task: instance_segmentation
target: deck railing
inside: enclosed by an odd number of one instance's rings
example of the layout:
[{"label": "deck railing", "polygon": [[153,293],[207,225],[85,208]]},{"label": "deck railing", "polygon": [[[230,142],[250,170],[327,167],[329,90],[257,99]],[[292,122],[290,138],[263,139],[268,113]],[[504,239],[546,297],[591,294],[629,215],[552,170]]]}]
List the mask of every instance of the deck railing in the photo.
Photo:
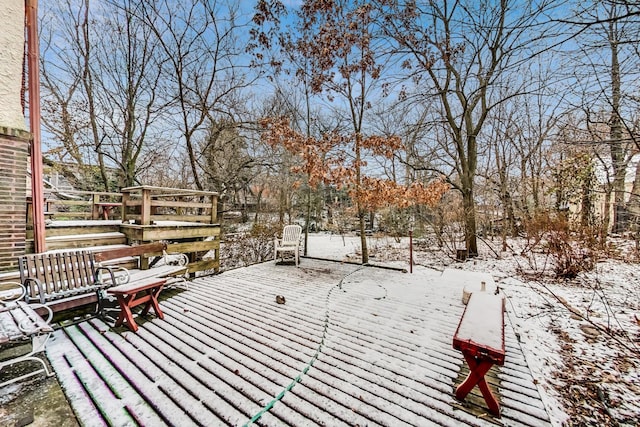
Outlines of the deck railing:
[{"label": "deck railing", "polygon": [[157,221],[176,221],[197,222],[213,224],[218,223],[217,214],[218,193],[214,192],[147,186],[122,188],[122,218],[123,222],[134,220],[136,224],[149,225]]},{"label": "deck railing", "polygon": [[[59,200],[46,200],[45,213],[54,221],[46,226],[47,249],[64,249],[164,241],[168,243],[167,253],[185,253],[189,258],[189,273],[207,270],[217,271],[219,266],[220,228],[218,213],[218,193],[214,192],[147,186],[122,188],[122,193],[69,191],[58,195]],[[26,253],[33,252],[34,230],[31,209],[28,210]],[[72,221],[77,219],[96,220],[85,222]],[[104,219],[114,219],[118,221],[108,222]],[[208,254],[205,260],[202,254]]]},{"label": "deck railing", "polygon": [[[125,222],[134,222],[141,225],[149,225],[157,221],[172,221],[195,222],[214,224],[218,222],[218,193],[213,192],[150,186],[136,186],[122,189],[122,193],[107,192],[66,191],[63,198],[45,200],[45,216],[58,221],[83,219],[82,220],[119,219]],[[31,201],[27,199],[27,225],[33,225]]]},{"label": "deck railing", "polygon": [[[92,220],[116,218],[120,218],[120,209],[122,197],[122,193],[108,192],[65,191],[64,196],[56,198],[47,198],[45,201],[45,217],[57,220]],[[33,223],[32,216],[32,206],[30,198],[27,199],[27,223],[30,227]]]}]

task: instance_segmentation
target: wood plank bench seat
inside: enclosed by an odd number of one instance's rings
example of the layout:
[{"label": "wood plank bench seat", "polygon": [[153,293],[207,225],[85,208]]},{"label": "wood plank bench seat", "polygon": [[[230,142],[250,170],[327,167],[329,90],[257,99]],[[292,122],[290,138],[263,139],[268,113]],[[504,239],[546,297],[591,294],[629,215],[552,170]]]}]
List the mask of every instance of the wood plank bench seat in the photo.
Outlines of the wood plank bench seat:
[{"label": "wood plank bench seat", "polygon": [[[132,331],[137,332],[138,328],[132,313],[131,309],[142,304],[146,304],[142,311],[142,315],[146,315],[152,307],[158,318],[163,319],[164,317],[158,303],[158,298],[166,281],[166,279],[152,277],[113,287],[107,290],[107,293],[115,295],[120,307],[120,313],[115,323],[116,327],[125,323]],[[141,296],[136,296],[144,291],[145,294]]]},{"label": "wood plank bench seat", "polygon": [[139,280],[151,277],[165,278],[169,278],[185,274],[189,271],[187,266],[162,265],[151,268],[147,270],[139,270],[130,272],[130,281]]},{"label": "wood plank bench seat", "polygon": [[457,388],[455,394],[457,399],[464,400],[474,387],[478,386],[491,414],[500,417],[500,405],[486,382],[485,375],[493,365],[503,365],[505,357],[504,322],[504,298],[500,295],[496,295],[490,292],[473,292],[470,297],[453,338],[453,347],[462,352],[470,371],[466,379]]},{"label": "wood plank bench seat", "polygon": [[25,301],[29,303],[36,302],[46,306],[54,312],[60,311],[100,301],[100,291],[112,285],[101,280],[100,276],[105,275],[115,281],[113,270],[109,267],[96,266],[92,253],[85,250],[32,254],[21,256],[18,261],[21,281],[26,290]]}]

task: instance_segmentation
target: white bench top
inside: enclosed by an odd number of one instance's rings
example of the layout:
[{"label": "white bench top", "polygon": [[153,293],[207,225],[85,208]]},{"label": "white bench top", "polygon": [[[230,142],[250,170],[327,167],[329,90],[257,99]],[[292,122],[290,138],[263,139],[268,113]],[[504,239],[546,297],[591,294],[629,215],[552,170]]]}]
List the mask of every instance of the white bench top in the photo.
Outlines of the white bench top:
[{"label": "white bench top", "polygon": [[495,295],[490,292],[473,292],[470,298],[455,335],[455,340],[462,342],[468,342],[480,348],[489,348],[504,353],[504,298],[500,295]]}]

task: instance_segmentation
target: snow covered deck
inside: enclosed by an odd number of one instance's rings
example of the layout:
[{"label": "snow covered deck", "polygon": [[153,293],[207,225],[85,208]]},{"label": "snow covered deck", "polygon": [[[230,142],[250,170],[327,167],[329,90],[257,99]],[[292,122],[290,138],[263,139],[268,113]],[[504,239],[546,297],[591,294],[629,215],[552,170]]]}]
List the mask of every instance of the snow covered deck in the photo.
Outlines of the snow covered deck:
[{"label": "snow covered deck", "polygon": [[[532,425],[549,425],[549,419],[508,319],[505,332],[506,364],[498,368],[493,379],[503,410],[501,420],[482,414],[483,408],[454,400],[454,388],[464,377],[463,354],[452,348],[452,338],[464,307],[461,302],[462,284],[445,282],[436,270],[418,269],[415,275],[384,269],[308,259],[303,259],[299,268],[270,262],[194,280],[186,291],[166,291],[161,306],[166,319],[139,320],[140,328],[137,334],[121,328],[113,330],[102,320],[94,319],[56,331],[46,352],[82,425],[243,425],[261,414],[258,425],[388,425]],[[287,303],[276,304],[275,295],[284,295]]]}]

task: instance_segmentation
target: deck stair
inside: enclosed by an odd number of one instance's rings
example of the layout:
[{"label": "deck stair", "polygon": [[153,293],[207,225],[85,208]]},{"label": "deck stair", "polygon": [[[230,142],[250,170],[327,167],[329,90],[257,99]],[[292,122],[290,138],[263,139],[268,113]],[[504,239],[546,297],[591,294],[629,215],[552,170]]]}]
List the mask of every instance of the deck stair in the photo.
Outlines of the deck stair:
[{"label": "deck stair", "polygon": [[[201,271],[217,271],[219,267],[219,244],[220,228],[219,224],[178,221],[158,221],[151,225],[142,225],[122,222],[122,220],[86,220],[62,221],[54,220],[46,224],[46,251],[53,251],[83,249],[92,249],[96,247],[105,247],[116,248],[122,245],[128,245],[162,241],[168,242],[167,253],[172,254],[182,253],[189,257],[189,273],[194,274]],[[27,238],[25,248],[25,253],[34,253],[33,229],[27,229]],[[118,260],[127,268],[139,268],[130,260]],[[202,253],[210,253],[212,250],[216,255],[212,257],[202,258]],[[109,261],[110,266],[114,263]]]},{"label": "deck stair", "polygon": [[[125,235],[120,229],[120,221],[56,221],[46,226],[46,246],[48,251],[55,250],[74,249],[127,244],[127,239]],[[26,253],[33,253],[33,230],[27,229]]]},{"label": "deck stair", "polygon": [[106,245],[122,245],[127,243],[127,238],[122,232],[107,232],[105,233],[97,233],[62,236],[47,237],[46,240],[47,249],[50,250],[83,248]]}]

